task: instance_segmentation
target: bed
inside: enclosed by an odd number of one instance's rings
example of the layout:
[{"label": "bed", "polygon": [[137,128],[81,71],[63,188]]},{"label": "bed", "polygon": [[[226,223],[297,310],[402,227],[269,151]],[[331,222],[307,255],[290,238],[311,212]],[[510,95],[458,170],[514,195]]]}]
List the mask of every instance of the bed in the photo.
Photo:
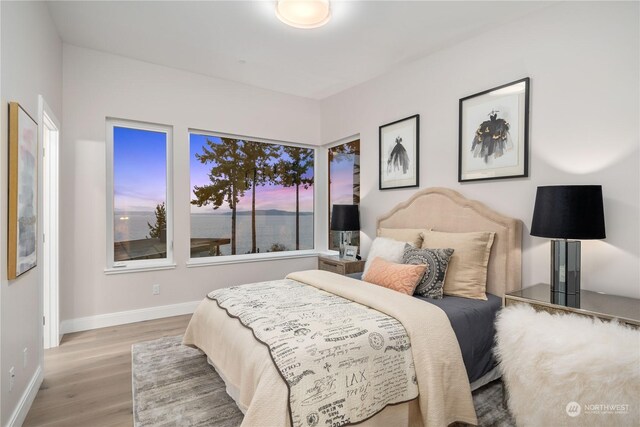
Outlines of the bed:
[{"label": "bed", "polygon": [[[476,421],[470,390],[496,378],[490,349],[493,341],[492,317],[500,306],[504,293],[521,288],[521,243],[522,223],[518,220],[501,215],[478,202],[469,200],[453,190],[438,188],[429,188],[417,192],[408,200],[377,220],[377,229],[422,228],[450,232],[491,231],[495,234],[487,269],[487,301],[467,301],[463,298],[447,297],[438,301],[423,301],[350,278],[326,272],[308,272],[294,273],[289,278],[360,303],[400,320],[411,338],[419,395],[414,399],[389,404],[369,418],[357,422],[365,426],[410,425],[447,425],[458,420],[473,425]],[[268,347],[249,329],[215,300],[205,299],[198,308],[185,334],[184,343],[202,349],[226,384],[228,393],[246,415],[242,426],[283,426],[292,424],[292,414],[289,399],[290,384],[277,368]],[[294,424],[311,426],[320,425],[314,417],[296,418]],[[427,321],[417,318],[431,312]],[[489,321],[478,322],[483,317]]]}]

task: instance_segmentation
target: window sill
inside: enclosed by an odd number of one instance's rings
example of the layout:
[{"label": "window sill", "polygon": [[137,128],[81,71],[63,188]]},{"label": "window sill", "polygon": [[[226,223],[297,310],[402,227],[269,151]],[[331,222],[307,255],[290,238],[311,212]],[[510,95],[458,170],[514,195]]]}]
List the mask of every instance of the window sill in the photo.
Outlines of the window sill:
[{"label": "window sill", "polygon": [[339,251],[335,250],[327,250],[320,253],[321,255],[330,256],[337,256],[339,255]]},{"label": "window sill", "polygon": [[315,250],[302,250],[300,251],[294,251],[271,253],[221,256],[197,258],[191,258],[186,264],[188,268],[230,264],[248,263],[257,262],[303,258],[317,257],[322,252]]},{"label": "window sill", "polygon": [[170,264],[162,264],[139,266],[130,266],[116,267],[104,268],[104,275],[109,275],[131,273],[162,270],[176,269],[176,264],[172,263]]}]

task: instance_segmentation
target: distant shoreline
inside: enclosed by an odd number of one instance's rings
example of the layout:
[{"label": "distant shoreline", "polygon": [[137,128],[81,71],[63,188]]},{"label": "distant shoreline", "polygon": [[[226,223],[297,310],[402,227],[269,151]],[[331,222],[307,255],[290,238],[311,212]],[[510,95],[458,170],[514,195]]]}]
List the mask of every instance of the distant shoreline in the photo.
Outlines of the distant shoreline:
[{"label": "distant shoreline", "polygon": [[[289,211],[277,210],[274,209],[270,210],[256,210],[256,216],[279,216],[296,215],[296,211]],[[152,215],[155,213],[152,211],[115,211],[113,215],[131,215],[135,214],[142,215]],[[191,215],[212,215],[221,216],[232,215],[232,212],[228,211],[221,212],[213,211],[209,212],[191,212]],[[252,211],[243,210],[236,213],[239,216],[247,215],[251,215]],[[302,211],[298,213],[301,216],[313,215],[315,212]]]},{"label": "distant shoreline", "polygon": [[[296,248],[296,219],[299,219],[299,232],[300,248],[305,249],[313,248],[314,242],[314,215],[307,213],[303,213],[297,218],[293,212],[281,211],[272,211],[268,215],[264,209],[255,216],[257,230],[256,245],[263,252],[268,251],[275,244],[282,245],[289,250]],[[232,230],[232,218],[228,212],[212,213],[195,213],[190,215],[189,238],[230,238]],[[149,224],[154,224],[156,220],[154,212],[138,212],[121,213],[114,216],[114,240],[118,242],[144,239],[149,236]],[[244,211],[236,217],[236,231],[237,253],[246,253],[252,250],[252,218],[249,212]],[[220,247],[222,254],[230,254],[231,244],[227,244]]]},{"label": "distant shoreline", "polygon": [[[275,216],[292,215],[296,215],[296,212],[292,211],[272,210],[256,210],[255,212],[257,216]],[[214,213],[205,213],[201,212],[197,213],[192,213],[192,215],[231,215],[233,212],[226,212],[218,213],[212,212]],[[251,215],[253,211],[237,211],[236,214],[239,215]],[[299,212],[299,215],[313,215],[313,212]]]}]

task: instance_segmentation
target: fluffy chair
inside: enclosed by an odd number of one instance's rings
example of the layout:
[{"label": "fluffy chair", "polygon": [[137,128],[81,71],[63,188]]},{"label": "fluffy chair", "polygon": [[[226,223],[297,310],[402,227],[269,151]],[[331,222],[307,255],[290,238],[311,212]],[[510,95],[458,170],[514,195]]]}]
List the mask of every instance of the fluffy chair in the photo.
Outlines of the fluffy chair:
[{"label": "fluffy chair", "polygon": [[612,322],[603,322],[597,319],[571,314],[550,314],[546,312],[537,312],[528,305],[517,305],[504,308],[498,316],[496,354],[499,361],[508,395],[508,404],[518,426],[640,426],[640,331]]}]

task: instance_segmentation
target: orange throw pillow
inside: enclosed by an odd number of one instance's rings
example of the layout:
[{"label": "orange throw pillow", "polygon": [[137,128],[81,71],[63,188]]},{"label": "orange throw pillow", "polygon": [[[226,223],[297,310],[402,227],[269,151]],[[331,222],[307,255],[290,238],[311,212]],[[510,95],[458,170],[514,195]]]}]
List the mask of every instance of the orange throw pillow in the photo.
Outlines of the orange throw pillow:
[{"label": "orange throw pillow", "polygon": [[373,260],[363,279],[364,281],[412,296],[416,288],[425,272],[426,265],[418,265],[398,264],[389,262],[377,256]]}]

